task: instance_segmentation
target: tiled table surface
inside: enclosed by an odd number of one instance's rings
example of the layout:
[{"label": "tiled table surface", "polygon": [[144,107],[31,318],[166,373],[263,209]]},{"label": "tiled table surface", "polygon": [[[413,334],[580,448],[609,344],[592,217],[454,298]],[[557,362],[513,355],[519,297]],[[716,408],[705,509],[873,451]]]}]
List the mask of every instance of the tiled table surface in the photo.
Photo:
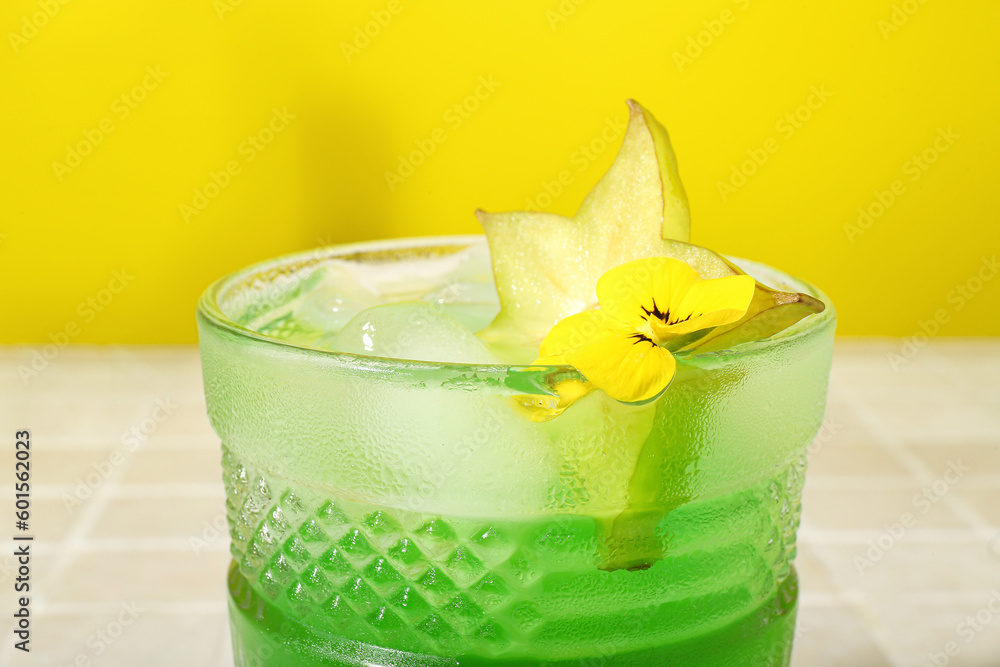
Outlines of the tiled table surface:
[{"label": "tiled table surface", "polygon": [[[13,517],[12,444],[2,446],[0,509],[5,547],[0,555],[0,665],[104,665],[123,666],[232,666],[223,583],[228,560],[218,442],[205,417],[197,350],[193,347],[82,347],[62,350],[25,384],[17,367],[32,364],[32,348],[0,348],[0,425],[9,444],[16,428],[29,427],[33,435],[32,654],[12,650],[11,621],[15,568],[7,519]],[[838,342],[825,427],[811,449],[797,564],[802,584],[794,666],[919,667],[925,665],[1000,666],[1000,612],[1000,593],[1000,340],[934,340],[894,369],[888,354],[902,352],[899,340],[855,339]],[[896,526],[908,512],[914,524],[899,531]]]}]

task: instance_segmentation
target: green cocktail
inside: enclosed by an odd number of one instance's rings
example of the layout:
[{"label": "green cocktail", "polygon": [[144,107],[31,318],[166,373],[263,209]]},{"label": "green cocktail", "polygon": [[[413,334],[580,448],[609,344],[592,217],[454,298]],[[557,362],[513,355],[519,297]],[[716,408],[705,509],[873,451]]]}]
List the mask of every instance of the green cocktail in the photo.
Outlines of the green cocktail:
[{"label": "green cocktail", "polygon": [[[712,352],[676,350],[677,368],[669,388],[652,401],[630,405],[591,389],[554,417],[540,422],[527,406],[560,393],[559,386],[583,379],[572,367],[504,364],[504,346],[484,344],[475,336],[500,310],[482,237],[453,237],[361,244],[306,253],[248,268],[213,285],[201,300],[198,316],[209,417],[222,441],[233,558],[228,579],[236,665],[608,665],[788,665],[798,591],[793,560],[807,445],[819,428],[824,408],[835,318],[829,307],[763,339]],[[826,300],[815,288],[761,265],[740,261],[739,266],[762,283]]]}]

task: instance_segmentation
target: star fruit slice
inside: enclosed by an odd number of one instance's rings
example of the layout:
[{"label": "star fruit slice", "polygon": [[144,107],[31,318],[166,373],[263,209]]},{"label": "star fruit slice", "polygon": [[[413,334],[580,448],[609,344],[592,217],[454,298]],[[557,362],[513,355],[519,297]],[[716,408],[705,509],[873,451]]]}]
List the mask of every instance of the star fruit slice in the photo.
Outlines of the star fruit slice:
[{"label": "star fruit slice", "polygon": [[676,159],[666,131],[639,103],[629,100],[629,120],[623,142],[613,164],[585,199],[572,219],[552,213],[519,211],[498,213],[476,212],[489,242],[501,310],[493,323],[479,334],[485,341],[524,344],[540,341],[559,320],[597,305],[596,282],[607,270],[631,260],[665,254],[663,238],[688,241],[690,224],[687,199],[677,173]]}]

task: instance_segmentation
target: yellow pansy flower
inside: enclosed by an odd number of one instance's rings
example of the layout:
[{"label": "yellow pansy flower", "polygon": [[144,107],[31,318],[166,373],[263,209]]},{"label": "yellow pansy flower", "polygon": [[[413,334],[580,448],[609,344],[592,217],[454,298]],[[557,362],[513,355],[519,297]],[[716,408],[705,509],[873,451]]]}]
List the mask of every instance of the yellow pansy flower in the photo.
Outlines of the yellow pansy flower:
[{"label": "yellow pansy flower", "polygon": [[[670,348],[688,344],[718,326],[734,323],[744,316],[754,294],[755,282],[751,276],[741,275],[705,280],[686,263],[667,257],[652,257],[626,263],[609,270],[599,279],[596,290],[600,308],[572,315],[557,323],[542,342],[535,365],[571,365],[578,369],[590,384],[622,402],[637,403],[654,399],[668,386],[675,372],[676,362]],[[562,397],[559,407],[565,410],[565,403],[579,397],[578,387],[574,387],[574,397]]]}]

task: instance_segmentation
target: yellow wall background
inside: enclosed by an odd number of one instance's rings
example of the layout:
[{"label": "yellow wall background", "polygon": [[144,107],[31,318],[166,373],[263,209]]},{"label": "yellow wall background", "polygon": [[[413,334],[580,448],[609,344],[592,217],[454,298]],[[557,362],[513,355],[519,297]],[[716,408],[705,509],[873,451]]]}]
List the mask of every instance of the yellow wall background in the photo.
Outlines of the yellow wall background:
[{"label": "yellow wall background", "polygon": [[[847,0],[837,3],[765,2],[758,0],[657,1],[555,0],[509,3],[409,0],[280,3],[261,0],[178,0],[140,3],[121,0],[8,0],[0,5],[0,127],[3,133],[0,167],[0,342],[47,342],[68,329],[71,342],[193,342],[195,300],[211,280],[254,261],[322,244],[385,237],[478,231],[472,210],[524,208],[527,202],[569,215],[615,154],[630,96],[651,109],[671,132],[692,207],[694,241],[720,251],[772,263],[825,287],[840,310],[840,333],[911,336],[943,313],[940,335],[1000,335],[1000,282],[991,261],[1000,250],[998,91],[1000,2],[924,0]],[[412,175],[386,181],[419,146]],[[883,212],[858,225],[859,207],[878,213]]]}]

